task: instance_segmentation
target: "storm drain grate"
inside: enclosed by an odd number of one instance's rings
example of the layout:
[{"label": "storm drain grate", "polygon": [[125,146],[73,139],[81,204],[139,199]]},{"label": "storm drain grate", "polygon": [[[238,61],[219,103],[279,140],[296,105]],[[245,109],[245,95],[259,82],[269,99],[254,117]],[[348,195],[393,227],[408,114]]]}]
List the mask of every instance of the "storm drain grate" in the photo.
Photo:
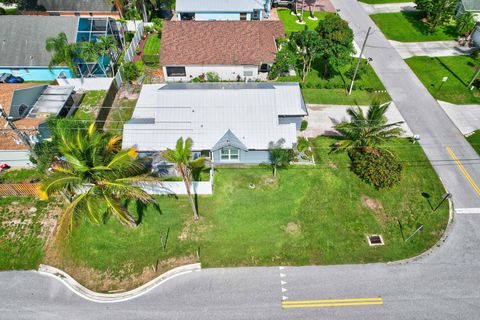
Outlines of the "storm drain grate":
[{"label": "storm drain grate", "polygon": [[368,242],[370,246],[379,246],[384,245],[384,243],[383,239],[381,235],[369,235],[368,237],[367,235]]}]

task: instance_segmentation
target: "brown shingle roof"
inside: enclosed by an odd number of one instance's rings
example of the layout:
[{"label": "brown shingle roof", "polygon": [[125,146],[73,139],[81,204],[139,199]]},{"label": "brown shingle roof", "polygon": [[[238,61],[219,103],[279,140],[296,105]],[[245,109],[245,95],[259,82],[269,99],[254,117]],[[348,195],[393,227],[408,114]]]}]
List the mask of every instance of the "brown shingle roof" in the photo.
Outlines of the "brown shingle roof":
[{"label": "brown shingle roof", "polygon": [[[15,140],[19,140],[16,134],[9,127],[5,127],[6,121],[2,118],[0,118],[0,150],[24,150],[29,149],[24,145],[15,143]],[[25,83],[20,84],[0,84],[0,102],[6,114],[8,114],[14,90],[37,86],[39,84]],[[29,129],[25,132],[34,134],[39,124],[45,120],[45,118],[26,118],[14,122],[17,128],[24,130]]]},{"label": "brown shingle roof", "polygon": [[166,21],[163,26],[161,43],[160,64],[165,65],[259,65],[263,63],[273,63],[276,51],[275,38],[284,37],[284,27],[280,21]]}]

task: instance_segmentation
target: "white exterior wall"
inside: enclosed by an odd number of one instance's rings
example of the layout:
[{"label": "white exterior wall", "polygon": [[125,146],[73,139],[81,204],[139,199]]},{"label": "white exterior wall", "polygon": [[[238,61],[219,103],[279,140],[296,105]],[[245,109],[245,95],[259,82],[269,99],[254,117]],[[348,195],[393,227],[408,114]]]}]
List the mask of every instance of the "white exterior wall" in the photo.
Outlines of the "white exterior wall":
[{"label": "white exterior wall", "polygon": [[[163,71],[165,78],[166,82],[177,82],[181,81],[184,82],[191,81],[192,79],[197,77],[208,72],[214,72],[218,74],[221,80],[229,80],[236,81],[239,74],[243,82],[246,78],[249,80],[256,80],[259,74],[258,71],[258,66],[248,65],[205,65],[203,66],[185,66],[186,73],[186,77],[167,77],[166,66],[163,66]],[[252,76],[246,77],[244,74],[245,71],[252,71]]]},{"label": "white exterior wall", "polygon": [[[146,184],[146,183],[139,185],[143,190],[149,194],[162,195],[187,195],[187,190],[183,181],[176,181],[168,182],[164,181],[164,182],[153,184]],[[199,195],[209,195],[213,194],[213,186],[212,182],[204,181],[200,182],[192,182],[191,193],[193,194],[195,193]]]},{"label": "white exterior wall", "polygon": [[64,85],[75,86],[74,90],[78,91],[101,90],[108,90],[114,78],[73,78],[65,79],[57,78],[56,80],[59,85]]}]

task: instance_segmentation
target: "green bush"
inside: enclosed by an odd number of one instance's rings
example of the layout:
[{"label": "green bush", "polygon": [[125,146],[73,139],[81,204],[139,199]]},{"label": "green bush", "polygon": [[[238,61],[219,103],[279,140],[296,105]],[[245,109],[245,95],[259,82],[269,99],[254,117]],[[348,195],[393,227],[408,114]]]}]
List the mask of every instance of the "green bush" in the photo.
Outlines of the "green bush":
[{"label": "green bush", "polygon": [[127,81],[131,81],[130,82],[137,79],[140,75],[141,71],[139,66],[136,64],[132,62],[128,62],[124,64],[123,65],[122,77]]},{"label": "green bush", "polygon": [[308,125],[308,121],[304,120],[302,120],[300,128],[300,131],[305,131],[307,129]]},{"label": "green bush", "polygon": [[402,169],[403,169],[402,165],[394,155],[388,151],[380,149],[369,152],[352,151],[348,153],[352,161],[351,170],[363,181],[374,186],[376,189],[389,188],[398,183],[401,179]]},{"label": "green bush", "polygon": [[4,8],[0,7],[0,15],[5,15],[6,14],[6,10]]},{"label": "green bush", "polygon": [[297,146],[297,150],[301,152],[303,152],[308,149],[309,145],[309,143],[307,139],[303,137],[301,137],[298,139]]},{"label": "green bush", "polygon": [[125,33],[125,41],[126,43],[130,43],[134,37],[135,33],[136,32],[128,31],[126,32]]},{"label": "green bush", "polygon": [[215,72],[207,72],[206,75],[207,82],[220,82],[220,78],[218,74]]}]

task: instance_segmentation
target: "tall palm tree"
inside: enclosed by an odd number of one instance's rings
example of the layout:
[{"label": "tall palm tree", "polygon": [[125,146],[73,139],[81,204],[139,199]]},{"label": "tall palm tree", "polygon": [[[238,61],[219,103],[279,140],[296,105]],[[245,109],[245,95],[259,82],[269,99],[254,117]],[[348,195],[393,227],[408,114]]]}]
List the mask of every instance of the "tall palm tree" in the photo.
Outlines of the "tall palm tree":
[{"label": "tall palm tree", "polygon": [[332,151],[353,150],[358,150],[365,153],[375,153],[380,145],[395,137],[400,136],[404,131],[399,127],[403,122],[388,123],[385,114],[389,107],[390,103],[380,104],[374,101],[369,108],[366,115],[360,107],[347,109],[347,113],[351,118],[351,120],[342,122],[334,126],[334,127],[342,136],[340,141],[334,146]]},{"label": "tall palm tree", "polygon": [[62,32],[57,35],[57,37],[48,37],[46,40],[46,45],[45,47],[48,52],[53,52],[51,59],[48,66],[51,70],[52,66],[67,65],[75,75],[77,73],[75,61],[74,60],[78,57],[77,53],[78,49],[76,44],[69,44],[66,34]]},{"label": "tall palm tree", "polygon": [[118,44],[116,39],[112,36],[100,36],[97,40],[96,45],[97,45],[102,56],[108,56],[109,58],[109,63],[112,74],[114,73],[113,67],[113,63],[112,58],[116,58],[116,55],[118,51],[118,47],[117,46]]},{"label": "tall palm tree", "polygon": [[192,160],[192,149],[193,141],[190,137],[185,140],[185,142],[181,136],[177,141],[175,149],[167,149],[162,155],[165,160],[174,164],[177,171],[181,176],[185,184],[186,189],[188,197],[190,201],[195,221],[198,221],[199,217],[196,205],[193,198],[190,190],[193,182],[192,175],[192,169],[204,167],[206,158],[202,157]]},{"label": "tall palm tree", "polygon": [[125,227],[136,227],[136,222],[126,207],[122,204],[122,200],[129,200],[134,199],[144,203],[156,202],[153,198],[139,187],[132,185],[143,180],[140,175],[144,173],[146,169],[143,161],[137,158],[137,153],[134,148],[121,151],[121,138],[110,134],[97,132],[93,123],[86,129],[77,129],[73,132],[67,127],[58,128],[59,150],[64,160],[53,166],[53,173],[45,180],[41,182],[37,192],[42,200],[47,200],[53,195],[64,195],[68,203],[59,220],[57,235],[67,236],[81,216],[85,216],[92,222],[99,223],[109,216],[115,216]]}]

